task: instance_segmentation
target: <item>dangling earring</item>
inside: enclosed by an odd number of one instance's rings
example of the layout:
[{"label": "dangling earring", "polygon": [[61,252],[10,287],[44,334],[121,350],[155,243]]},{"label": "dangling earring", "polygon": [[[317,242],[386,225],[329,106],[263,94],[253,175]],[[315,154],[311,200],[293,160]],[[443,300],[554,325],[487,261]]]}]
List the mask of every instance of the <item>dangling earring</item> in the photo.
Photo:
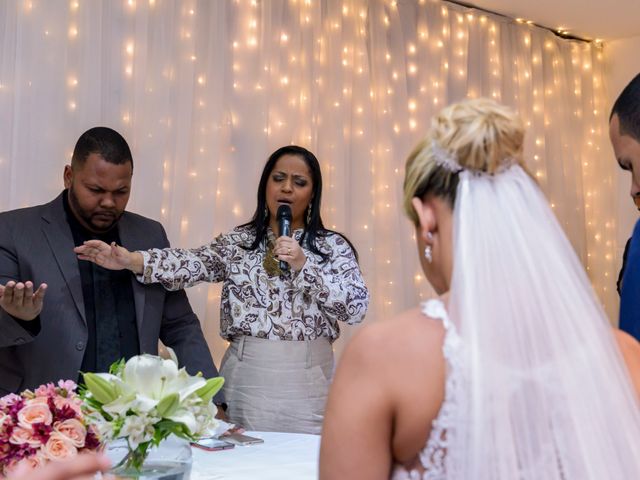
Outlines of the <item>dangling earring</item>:
[{"label": "dangling earring", "polygon": [[[432,246],[428,243],[425,247],[424,252],[424,256],[428,263],[432,263],[433,259],[432,253]],[[431,232],[427,232],[427,240],[432,242],[433,238],[433,234]]]},{"label": "dangling earring", "polygon": [[269,215],[269,212],[267,207],[265,205],[264,214],[264,218],[267,219],[268,219]]},{"label": "dangling earring", "polygon": [[309,204],[307,212],[306,220],[306,224],[309,225],[311,221],[312,211],[311,204]]}]

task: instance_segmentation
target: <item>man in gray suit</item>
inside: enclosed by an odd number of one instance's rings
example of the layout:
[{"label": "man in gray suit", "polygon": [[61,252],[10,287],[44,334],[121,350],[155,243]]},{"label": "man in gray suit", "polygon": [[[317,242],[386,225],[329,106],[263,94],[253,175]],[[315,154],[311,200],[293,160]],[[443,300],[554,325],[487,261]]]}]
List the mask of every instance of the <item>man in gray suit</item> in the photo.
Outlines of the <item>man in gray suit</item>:
[{"label": "man in gray suit", "polygon": [[[80,371],[106,371],[113,361],[142,353],[157,354],[158,340],[173,348],[180,362],[192,375],[200,370],[206,378],[218,375],[198,320],[191,307],[184,291],[168,292],[160,285],[141,285],[129,272],[108,270],[76,258],[73,248],[86,240],[95,238],[136,250],[170,246],[166,234],[160,223],[125,210],[130,194],[133,163],[129,146],[121,135],[107,127],[95,127],[84,133],[75,146],[71,164],[64,168],[64,191],[52,201],[44,205],[0,213],[0,395],[64,379],[77,379]],[[220,392],[214,399],[219,406],[225,404]]]}]

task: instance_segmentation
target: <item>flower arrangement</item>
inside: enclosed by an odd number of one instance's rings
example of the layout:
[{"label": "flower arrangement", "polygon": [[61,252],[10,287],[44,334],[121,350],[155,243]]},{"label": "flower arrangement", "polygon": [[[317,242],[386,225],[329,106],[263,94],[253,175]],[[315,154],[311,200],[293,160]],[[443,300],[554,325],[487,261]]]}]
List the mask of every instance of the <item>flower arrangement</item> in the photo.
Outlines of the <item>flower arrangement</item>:
[{"label": "flower arrangement", "polygon": [[72,381],[60,380],[57,386],[52,383],[42,385],[33,391],[26,390],[19,395],[10,394],[0,398],[0,472],[7,476],[24,463],[35,468],[49,461],[63,460],[75,456],[78,452],[97,450],[100,446],[97,436],[81,411],[82,399],[76,393],[76,384]]},{"label": "flower arrangement", "polygon": [[179,369],[177,360],[172,350],[168,348],[171,358],[166,359],[146,354],[133,357],[126,362],[122,360],[113,364],[108,373],[84,373],[85,390],[83,394],[87,415],[98,430],[103,441],[126,439],[129,452],[116,468],[121,467],[140,470],[151,448],[158,445],[171,434],[190,441],[200,438],[208,428],[215,426],[216,408],[211,401],[224,382],[222,377],[204,379],[200,373],[194,376],[189,375],[184,368]]}]

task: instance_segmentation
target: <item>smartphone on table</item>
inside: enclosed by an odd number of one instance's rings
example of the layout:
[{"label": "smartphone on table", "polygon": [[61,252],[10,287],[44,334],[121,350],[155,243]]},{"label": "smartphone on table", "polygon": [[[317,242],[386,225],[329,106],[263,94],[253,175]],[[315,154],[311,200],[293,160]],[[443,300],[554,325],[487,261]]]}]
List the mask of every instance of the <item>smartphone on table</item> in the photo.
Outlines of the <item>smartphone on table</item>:
[{"label": "smartphone on table", "polygon": [[218,451],[223,450],[235,448],[235,444],[228,441],[218,439],[214,438],[203,438],[191,443],[192,446],[208,451]]},{"label": "smartphone on table", "polygon": [[221,436],[221,438],[230,443],[237,445],[243,446],[255,444],[264,443],[263,439],[246,435],[239,433],[232,433]]}]

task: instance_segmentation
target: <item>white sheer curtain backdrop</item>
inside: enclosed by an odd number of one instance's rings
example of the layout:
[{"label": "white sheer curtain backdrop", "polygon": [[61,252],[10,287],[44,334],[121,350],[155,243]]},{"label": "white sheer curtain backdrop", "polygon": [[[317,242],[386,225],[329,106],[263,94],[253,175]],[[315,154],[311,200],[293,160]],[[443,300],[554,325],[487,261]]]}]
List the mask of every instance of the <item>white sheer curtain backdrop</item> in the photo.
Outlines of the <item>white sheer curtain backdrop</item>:
[{"label": "white sheer curtain backdrop", "polygon": [[[607,126],[601,70],[602,52],[597,45],[561,39],[535,26],[447,3],[434,1],[296,0],[249,1],[167,0],[0,0],[0,211],[49,201],[61,190],[63,166],[68,163],[75,140],[87,128],[103,124],[121,131],[132,145],[135,165],[133,191],[129,209],[162,221],[174,246],[196,246],[248,219],[254,211],[257,183],[267,155],[282,144],[297,143],[314,151],[321,162],[325,182],[323,216],[328,226],[346,233],[359,249],[361,265],[373,296],[366,322],[382,320],[432,294],[419,268],[411,227],[400,211],[404,159],[428,127],[431,115],[447,103],[468,96],[490,96],[518,108],[528,125],[526,156],[590,275],[611,316],[616,312],[613,161],[602,147]],[[188,291],[218,361],[224,344],[218,336],[219,286],[202,285]],[[353,331],[345,327],[337,351]]]}]

